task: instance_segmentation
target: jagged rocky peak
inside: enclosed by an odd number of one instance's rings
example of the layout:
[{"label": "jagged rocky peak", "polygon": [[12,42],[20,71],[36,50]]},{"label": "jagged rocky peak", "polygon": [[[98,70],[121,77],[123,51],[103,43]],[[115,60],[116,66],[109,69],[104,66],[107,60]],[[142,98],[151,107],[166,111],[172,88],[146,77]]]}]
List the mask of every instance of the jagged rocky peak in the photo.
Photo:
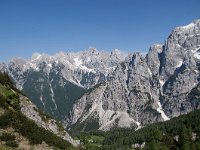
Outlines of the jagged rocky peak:
[{"label": "jagged rocky peak", "polygon": [[6,72],[8,67],[10,70],[10,72],[17,71],[19,73],[23,70],[26,63],[26,60],[22,58],[19,58],[15,57],[11,59],[7,64],[3,64],[4,66],[5,71],[4,69],[5,73]]},{"label": "jagged rocky peak", "polygon": [[153,75],[158,75],[159,73],[160,67],[160,63],[162,55],[163,49],[163,45],[159,44],[155,44],[151,46],[147,55],[146,54],[146,58],[149,68]]},{"label": "jagged rocky peak", "polygon": [[69,54],[64,51],[59,51],[59,52],[55,54],[55,55],[56,58],[60,58],[64,57],[68,55]]},{"label": "jagged rocky peak", "polygon": [[9,63],[13,63],[19,66],[23,66],[26,62],[26,60],[22,58],[19,58],[16,57],[12,58],[9,62]]},{"label": "jagged rocky peak", "polygon": [[161,53],[163,50],[163,45],[161,44],[155,44],[151,46],[149,50],[149,53],[154,52]]},{"label": "jagged rocky peak", "polygon": [[81,70],[85,72],[91,72],[95,73],[96,72],[100,72],[108,74],[108,72],[113,71],[113,67],[115,67],[119,61],[123,61],[124,57],[125,59],[125,55],[124,53],[119,51],[119,50],[111,52],[101,51],[99,51],[95,48],[90,47],[90,48],[84,51],[76,52],[64,52],[62,51],[56,54],[51,56],[51,55],[43,53],[42,54],[38,53],[37,52],[32,55],[31,59],[22,61],[21,59],[17,58],[16,57],[14,61],[11,61],[13,65],[20,66],[21,69],[24,70],[33,69],[39,72],[41,64],[46,64],[46,67],[50,68],[47,70],[51,69],[53,64],[58,65],[58,64],[63,65],[65,69],[69,69],[73,71],[76,70]]},{"label": "jagged rocky peak", "polygon": [[178,27],[173,30],[165,43],[163,47],[164,47],[163,54],[163,59],[161,60],[162,66],[161,71],[160,69],[161,73],[165,81],[169,76],[173,75],[176,68],[181,66],[183,63],[184,59],[188,59],[185,57],[191,56],[193,52],[193,56],[197,58],[198,58],[199,55],[197,51],[199,49],[200,43],[200,25],[199,20],[197,20],[186,26]]},{"label": "jagged rocky peak", "polygon": [[97,48],[93,47],[89,47],[87,51],[86,49],[87,52],[91,54],[95,54],[96,53],[97,55],[98,51]]},{"label": "jagged rocky peak", "polygon": [[[176,44],[175,46],[176,48],[181,47],[185,48],[187,50],[194,47],[199,45],[200,31],[200,20],[195,20],[197,21],[194,21],[188,25],[180,27],[175,28],[170,35],[168,39],[168,41],[169,43],[172,39],[175,45]],[[169,44],[171,44],[170,42]]]},{"label": "jagged rocky peak", "polygon": [[40,61],[48,61],[48,62],[52,61],[56,61],[58,62],[67,64],[73,68],[72,66],[79,67],[85,66],[91,68],[96,68],[95,64],[102,64],[104,63],[108,68],[109,62],[109,56],[113,58],[112,61],[122,61],[125,57],[125,53],[118,51],[120,50],[115,50],[111,52],[101,51],[99,51],[95,48],[91,47],[87,49],[88,50],[77,52],[64,52],[62,51],[52,56],[42,53],[44,54],[34,53],[32,56],[31,61],[32,63]]},{"label": "jagged rocky peak", "polygon": [[194,33],[196,29],[197,31],[200,26],[200,19],[198,19],[191,22],[191,23],[185,26],[176,27],[174,31],[181,32],[188,32],[193,30]]},{"label": "jagged rocky peak", "polygon": [[37,52],[36,52],[32,54],[31,60],[37,60],[43,55]]},{"label": "jagged rocky peak", "polygon": [[50,54],[43,53],[39,54],[41,53],[35,52],[32,56],[30,60],[27,60],[34,63],[43,62],[41,61],[46,62],[53,62],[54,60],[54,56],[48,55]]},{"label": "jagged rocky peak", "polygon": [[162,102],[164,105],[164,109],[167,115],[171,117],[177,116],[188,112],[194,109],[191,105],[191,102],[186,100],[187,99],[187,95],[191,90],[193,88],[197,85],[199,76],[199,63],[200,33],[200,21],[197,20],[186,26],[178,27],[171,33],[166,42],[164,46],[163,55],[161,62],[162,63],[161,70],[161,74],[160,78],[166,81],[163,87],[163,95]]},{"label": "jagged rocky peak", "polygon": [[123,52],[118,49],[115,49],[111,51],[110,56],[112,58],[121,59],[119,60],[124,60],[127,55],[127,54]]}]

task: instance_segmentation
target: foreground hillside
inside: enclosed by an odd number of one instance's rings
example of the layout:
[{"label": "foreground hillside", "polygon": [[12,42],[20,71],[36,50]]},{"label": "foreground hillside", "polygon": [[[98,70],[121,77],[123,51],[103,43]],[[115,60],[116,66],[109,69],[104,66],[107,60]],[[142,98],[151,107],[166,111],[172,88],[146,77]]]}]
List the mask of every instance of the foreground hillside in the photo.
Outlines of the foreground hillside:
[{"label": "foreground hillside", "polygon": [[92,149],[111,150],[133,150],[137,149],[150,150],[200,150],[200,110],[196,110],[188,114],[177,117],[165,122],[155,123],[147,126],[143,128],[136,131],[133,129],[118,129],[106,132],[99,131],[97,132],[82,133],[82,134],[78,136],[85,145],[87,149],[92,150]]},{"label": "foreground hillside", "polygon": [[[16,89],[10,80],[7,74],[0,73],[0,149],[56,149],[54,148],[63,149],[73,149],[72,145],[77,146],[75,142],[73,142],[70,136],[64,131],[62,126],[54,120],[43,114],[35,107],[32,108],[35,110],[31,110],[31,106],[35,106],[24,96],[23,96],[21,92]],[[29,111],[25,110],[29,108]],[[35,117],[31,117],[32,114]],[[37,117],[37,120],[34,119]]]}]

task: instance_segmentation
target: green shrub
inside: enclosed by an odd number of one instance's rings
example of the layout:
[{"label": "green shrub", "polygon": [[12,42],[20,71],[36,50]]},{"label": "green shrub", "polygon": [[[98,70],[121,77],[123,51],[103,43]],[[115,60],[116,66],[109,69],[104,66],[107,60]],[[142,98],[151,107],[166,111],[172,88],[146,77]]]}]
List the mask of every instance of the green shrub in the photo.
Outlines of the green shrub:
[{"label": "green shrub", "polygon": [[13,93],[9,93],[7,96],[7,98],[12,99],[18,99],[19,97],[19,95]]},{"label": "green shrub", "polygon": [[15,135],[13,135],[9,133],[4,133],[0,136],[0,140],[3,141],[11,141],[15,140]]},{"label": "green shrub", "polygon": [[11,124],[12,120],[12,115],[10,111],[6,111],[3,115],[0,116],[0,128],[5,128],[9,126]]},{"label": "green shrub", "polygon": [[18,143],[15,141],[6,141],[6,145],[10,147],[18,147]]},{"label": "green shrub", "polygon": [[2,95],[0,93],[0,107],[7,108],[8,106],[6,100],[6,98]]},{"label": "green shrub", "polygon": [[0,71],[0,83],[3,85],[12,85],[13,86],[14,85],[9,76],[7,73],[1,73]]}]

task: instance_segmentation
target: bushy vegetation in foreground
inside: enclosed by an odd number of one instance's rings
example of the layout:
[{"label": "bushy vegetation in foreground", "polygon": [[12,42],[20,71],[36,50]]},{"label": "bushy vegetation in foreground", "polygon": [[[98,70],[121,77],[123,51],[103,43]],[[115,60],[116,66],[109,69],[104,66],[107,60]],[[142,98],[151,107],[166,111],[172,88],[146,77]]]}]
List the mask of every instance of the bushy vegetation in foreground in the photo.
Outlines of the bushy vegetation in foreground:
[{"label": "bushy vegetation in foreground", "polygon": [[36,125],[33,121],[28,119],[23,115],[20,113],[13,112],[11,111],[7,111],[5,114],[0,117],[0,127],[3,128],[11,127],[28,139],[29,139],[30,143],[34,145],[35,144],[41,144],[44,140],[48,145],[57,147],[63,149],[68,147],[71,146],[68,142],[62,139],[51,132],[46,130],[43,128]]}]

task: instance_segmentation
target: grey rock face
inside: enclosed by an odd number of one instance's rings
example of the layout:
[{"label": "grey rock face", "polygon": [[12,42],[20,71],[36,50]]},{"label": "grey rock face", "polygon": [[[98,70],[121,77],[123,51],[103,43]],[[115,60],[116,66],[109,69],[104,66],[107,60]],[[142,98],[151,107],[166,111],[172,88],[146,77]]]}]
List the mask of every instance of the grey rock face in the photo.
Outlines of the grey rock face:
[{"label": "grey rock face", "polygon": [[179,27],[174,30],[168,38],[163,50],[164,56],[164,61],[163,66],[161,72],[161,78],[163,77],[166,81],[163,87],[163,95],[162,99],[163,107],[167,115],[171,117],[177,116],[188,112],[194,109],[186,98],[188,93],[199,83],[198,78],[199,74],[198,65],[199,59],[198,54],[198,50],[200,43],[200,21],[195,21],[187,26],[183,27]]},{"label": "grey rock face", "polygon": [[149,67],[149,68],[151,71],[152,75],[157,76],[158,76],[160,71],[161,61],[162,57],[163,45],[158,44],[154,44],[156,45],[151,46],[147,55],[146,54],[147,63]]},{"label": "grey rock face", "polygon": [[164,77],[168,76],[173,75],[175,70],[180,63],[184,61],[182,60],[190,54],[187,54],[191,52],[200,46],[200,21],[198,20],[197,20],[186,26],[174,28],[176,29],[171,33],[166,42],[164,45],[164,48],[163,53],[164,53],[162,70],[161,71],[161,75],[165,76]]},{"label": "grey rock face", "polygon": [[[138,53],[136,53],[128,56],[125,61],[119,64],[116,69],[112,74],[113,78],[108,82],[95,89],[90,93],[85,95],[78,101],[73,109],[71,116],[72,117],[71,121],[67,120],[67,124],[71,125],[77,122],[77,120],[84,120],[92,114],[96,114],[97,118],[99,118],[99,125],[101,130],[108,130],[114,127],[130,127],[134,126],[138,128],[148,123],[165,120],[157,110],[157,102],[158,96],[153,93],[158,93],[159,90],[156,89],[157,86],[153,87],[149,81],[156,82],[152,77],[152,73],[148,67],[145,57]],[[75,116],[77,118],[74,120]]]}]

